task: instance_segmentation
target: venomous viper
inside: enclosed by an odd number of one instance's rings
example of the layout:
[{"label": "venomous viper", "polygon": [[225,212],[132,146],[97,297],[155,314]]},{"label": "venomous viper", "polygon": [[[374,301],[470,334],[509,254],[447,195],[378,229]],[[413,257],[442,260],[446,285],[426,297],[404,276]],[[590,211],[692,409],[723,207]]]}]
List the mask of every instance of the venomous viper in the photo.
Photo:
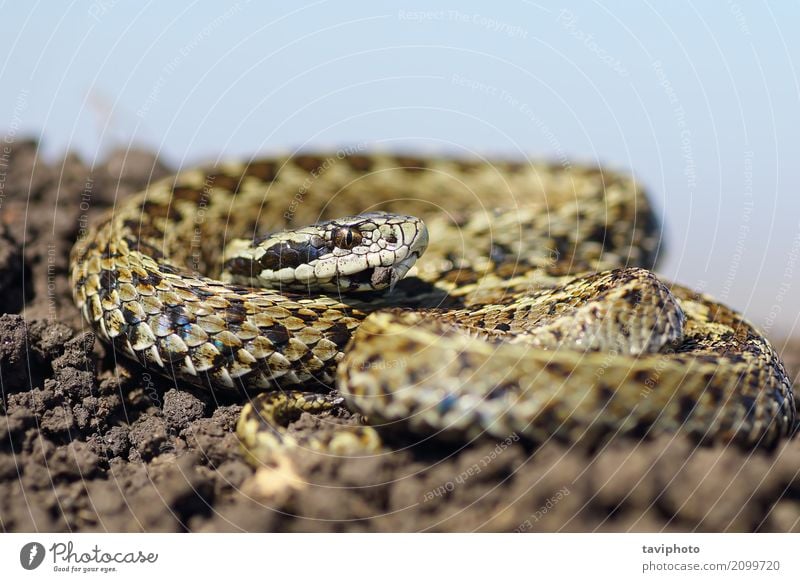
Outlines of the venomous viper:
[{"label": "venomous viper", "polygon": [[[659,252],[660,227],[646,196],[631,177],[599,168],[512,161],[473,160],[339,152],[328,155],[299,154],[187,171],[156,183],[120,204],[75,245],[71,259],[73,295],[86,320],[102,339],[143,365],[177,381],[219,390],[257,389],[240,416],[238,432],[251,461],[264,461],[280,447],[300,446],[346,453],[382,446],[372,427],[343,427],[327,437],[293,437],[283,425],[302,411],[320,411],[344,403],[387,431],[462,440],[487,434],[502,438],[515,433],[538,443],[550,438],[592,442],[619,434],[636,435],[684,431],[701,442],[733,442],[744,447],[771,446],[795,432],[797,413],[791,385],[780,359],[767,340],[736,312],[686,288],[661,282],[650,270]],[[356,211],[368,213],[321,223]]]}]

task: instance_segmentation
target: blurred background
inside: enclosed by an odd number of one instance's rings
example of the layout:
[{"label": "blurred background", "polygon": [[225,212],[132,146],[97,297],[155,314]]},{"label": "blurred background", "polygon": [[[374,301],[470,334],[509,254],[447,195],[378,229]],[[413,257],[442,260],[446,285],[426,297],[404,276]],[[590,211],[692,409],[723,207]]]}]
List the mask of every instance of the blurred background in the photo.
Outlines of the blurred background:
[{"label": "blurred background", "polygon": [[800,87],[795,62],[800,56],[800,40],[795,31],[800,12],[798,3],[735,2],[574,2],[566,4],[455,2],[286,3],[222,2],[163,3],[100,0],[65,3],[17,2],[2,5],[4,29],[0,62],[0,133],[9,141],[36,136],[50,160],[74,150],[90,165],[117,148],[151,148],[172,166],[301,147],[363,144],[371,148],[413,148],[429,152],[472,152],[602,163],[636,172],[666,219],[668,251],[661,269],[666,276],[699,288],[746,312],[754,323],[775,337],[796,334],[800,307],[800,168],[797,136],[800,129]]}]

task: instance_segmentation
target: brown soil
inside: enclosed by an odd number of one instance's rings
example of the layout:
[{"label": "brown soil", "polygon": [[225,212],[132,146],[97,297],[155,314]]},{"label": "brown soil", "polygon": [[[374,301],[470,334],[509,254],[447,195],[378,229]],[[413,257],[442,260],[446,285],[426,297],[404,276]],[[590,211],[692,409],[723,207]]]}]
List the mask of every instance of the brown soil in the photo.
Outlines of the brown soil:
[{"label": "brown soil", "polygon": [[[800,443],[796,440],[771,453],[745,453],[727,447],[701,448],[681,436],[640,443],[622,439],[591,453],[556,442],[532,450],[519,442],[488,442],[453,451],[418,445],[374,458],[345,459],[306,454],[256,472],[243,461],[233,429],[241,407],[237,401],[173,385],[108,352],[85,328],[71,299],[67,277],[68,252],[86,219],[167,171],[149,152],[117,152],[92,169],[72,155],[51,165],[37,158],[35,142],[16,142],[9,160],[0,169],[6,177],[0,188],[0,277],[0,497],[0,525],[4,531],[771,531],[800,531]],[[347,422],[346,410],[326,418],[301,417],[294,430],[327,430],[327,421]],[[800,373],[800,343],[779,343],[794,374]]]}]

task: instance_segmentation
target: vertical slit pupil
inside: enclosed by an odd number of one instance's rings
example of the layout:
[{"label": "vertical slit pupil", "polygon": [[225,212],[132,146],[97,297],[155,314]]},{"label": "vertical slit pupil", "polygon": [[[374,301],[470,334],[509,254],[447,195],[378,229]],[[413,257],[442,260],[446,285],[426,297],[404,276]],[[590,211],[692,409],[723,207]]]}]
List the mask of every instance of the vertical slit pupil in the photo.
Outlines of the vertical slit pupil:
[{"label": "vertical slit pupil", "polygon": [[334,243],[338,248],[350,249],[359,244],[362,238],[360,232],[350,228],[342,228],[337,230],[334,239]]}]

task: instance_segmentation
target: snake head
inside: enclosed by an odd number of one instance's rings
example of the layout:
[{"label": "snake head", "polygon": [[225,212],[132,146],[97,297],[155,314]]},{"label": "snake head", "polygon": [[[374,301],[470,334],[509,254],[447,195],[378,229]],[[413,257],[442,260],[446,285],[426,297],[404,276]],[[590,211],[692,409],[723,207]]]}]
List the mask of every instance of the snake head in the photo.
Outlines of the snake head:
[{"label": "snake head", "polygon": [[280,232],[252,241],[233,241],[226,248],[223,278],[238,284],[296,291],[358,292],[389,289],[405,276],[428,246],[428,232],[423,222],[416,217],[380,212],[370,212],[319,223],[311,226]]}]

